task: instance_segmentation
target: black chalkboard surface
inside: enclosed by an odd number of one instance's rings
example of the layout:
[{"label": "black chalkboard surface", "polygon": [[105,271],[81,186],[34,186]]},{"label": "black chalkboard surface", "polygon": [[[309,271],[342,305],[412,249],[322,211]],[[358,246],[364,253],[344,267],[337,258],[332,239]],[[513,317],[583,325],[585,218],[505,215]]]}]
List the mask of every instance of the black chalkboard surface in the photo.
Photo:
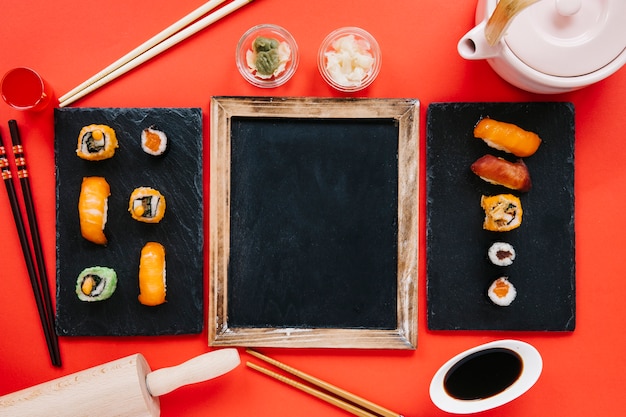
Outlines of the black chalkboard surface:
[{"label": "black chalkboard surface", "polygon": [[[246,338],[245,344],[297,346],[303,343],[329,347],[342,343],[336,336],[356,332],[379,332],[393,334],[407,314],[397,308],[407,293],[400,292],[399,269],[399,241],[399,225],[407,226],[406,216],[400,219],[399,200],[407,191],[400,185],[407,171],[399,168],[400,158],[407,158],[406,135],[400,133],[407,123],[398,117],[379,115],[380,109],[365,111],[377,102],[328,100],[327,104],[348,108],[360,107],[364,117],[353,117],[341,111],[310,117],[309,110],[324,111],[324,100],[316,99],[290,113],[276,114],[273,101],[266,102],[264,114],[230,114],[227,135],[228,161],[215,159],[216,171],[212,171],[212,194],[219,185],[227,184],[228,200],[212,197],[210,202],[228,201],[230,205],[221,212],[229,219],[224,223],[213,217],[216,226],[228,226],[228,254],[223,271],[226,276],[212,278],[212,287],[224,289],[224,331],[215,330],[213,344],[220,344],[220,337],[227,337],[233,333],[251,331],[254,335]],[[296,337],[308,332],[317,333],[315,342]],[[329,340],[320,339],[319,331],[336,332]],[[229,175],[227,182],[220,180],[220,165]],[[217,131],[212,136],[212,141],[226,141]],[[223,342],[229,344],[239,344],[239,340]],[[411,342],[403,341],[405,347],[411,346]],[[291,99],[303,105],[302,99]],[[260,107],[258,99],[252,106]],[[220,244],[212,238],[211,245]]]},{"label": "black chalkboard surface", "polygon": [[239,278],[229,281],[230,307],[230,326],[277,327],[333,327],[394,329],[396,324],[397,214],[397,149],[398,126],[391,120],[368,121],[315,119],[291,120],[267,118],[232,118],[231,257],[228,274]]}]

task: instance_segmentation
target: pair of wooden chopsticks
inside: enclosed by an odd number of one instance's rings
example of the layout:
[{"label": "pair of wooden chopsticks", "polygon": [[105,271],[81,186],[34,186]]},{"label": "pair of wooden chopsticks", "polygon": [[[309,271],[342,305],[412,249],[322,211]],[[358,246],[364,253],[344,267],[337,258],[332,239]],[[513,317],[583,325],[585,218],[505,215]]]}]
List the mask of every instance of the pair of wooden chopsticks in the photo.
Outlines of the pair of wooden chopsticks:
[{"label": "pair of wooden chopsticks", "polygon": [[247,362],[247,366],[253,369],[316,397],[360,417],[402,417],[401,415],[333,385],[289,366],[285,364],[248,348],[247,353],[265,362],[275,366],[321,389],[317,389],[298,381],[250,362]]},{"label": "pair of wooden chopsticks", "polygon": [[17,171],[17,175],[20,180],[23,199],[32,242],[32,246],[29,240],[17,193],[14,186],[6,151],[0,135],[0,166],[7,191],[22,250],[39,314],[52,364],[56,366],[61,366],[61,361],[57,336],[55,331],[54,316],[43,254],[32,197],[22,142],[16,120],[9,120],[9,125],[13,154]]},{"label": "pair of wooden chopsticks", "polygon": [[190,24],[225,2],[225,0],[211,0],[206,3],[148,40],[90,78],[59,98],[59,106],[64,107],[72,103],[145,62],[231,13],[252,1],[253,0],[235,0],[192,24]]}]

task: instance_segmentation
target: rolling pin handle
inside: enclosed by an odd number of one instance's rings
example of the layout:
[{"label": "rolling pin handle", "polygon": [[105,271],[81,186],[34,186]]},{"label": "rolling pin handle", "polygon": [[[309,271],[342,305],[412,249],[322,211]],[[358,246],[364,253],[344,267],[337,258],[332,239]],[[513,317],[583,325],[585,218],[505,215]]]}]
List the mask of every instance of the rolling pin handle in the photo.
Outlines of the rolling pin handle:
[{"label": "rolling pin handle", "polygon": [[159,369],[149,373],[146,377],[146,383],[148,390],[153,397],[164,395],[182,386],[196,383],[208,380],[224,374],[232,370],[240,364],[240,358],[236,348],[228,348],[209,352],[189,360],[179,365],[171,367]]}]

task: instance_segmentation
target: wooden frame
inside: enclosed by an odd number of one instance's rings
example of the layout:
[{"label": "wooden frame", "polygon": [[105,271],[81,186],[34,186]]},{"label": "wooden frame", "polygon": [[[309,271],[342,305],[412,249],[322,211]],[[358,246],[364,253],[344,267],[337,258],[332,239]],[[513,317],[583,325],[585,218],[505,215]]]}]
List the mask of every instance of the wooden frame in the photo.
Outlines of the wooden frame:
[{"label": "wooden frame", "polygon": [[[234,97],[213,97],[211,102],[210,177],[210,246],[209,271],[210,278],[208,326],[209,330],[209,346],[237,346],[260,347],[401,349],[415,349],[417,344],[417,302],[419,191],[418,165],[419,161],[419,101],[414,99],[369,99]],[[397,293],[397,327],[391,330],[369,329],[305,328],[231,328],[228,321],[228,296],[227,291],[230,242],[230,181],[231,119],[233,117],[252,117],[338,119],[393,119],[399,126],[398,149],[398,216]]]}]

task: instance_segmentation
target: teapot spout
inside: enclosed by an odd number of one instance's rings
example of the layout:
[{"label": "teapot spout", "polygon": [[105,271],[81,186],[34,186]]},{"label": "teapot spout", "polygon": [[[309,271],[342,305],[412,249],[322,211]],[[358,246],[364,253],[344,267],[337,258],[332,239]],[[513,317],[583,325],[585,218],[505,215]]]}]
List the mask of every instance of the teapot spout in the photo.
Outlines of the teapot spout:
[{"label": "teapot spout", "polygon": [[477,60],[491,58],[498,56],[501,50],[501,42],[493,46],[489,45],[485,36],[485,31],[486,21],[483,21],[468,32],[460,39],[457,45],[457,50],[460,56],[469,60]]}]

